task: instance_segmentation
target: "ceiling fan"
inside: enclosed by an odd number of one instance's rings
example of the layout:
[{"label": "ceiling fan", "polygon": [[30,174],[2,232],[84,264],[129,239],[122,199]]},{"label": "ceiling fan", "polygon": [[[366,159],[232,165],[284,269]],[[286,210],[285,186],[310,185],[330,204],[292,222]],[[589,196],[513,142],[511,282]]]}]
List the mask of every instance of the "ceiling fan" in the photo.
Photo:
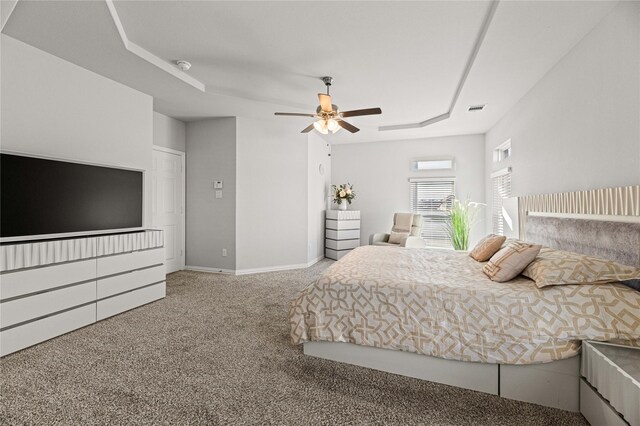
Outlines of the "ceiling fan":
[{"label": "ceiling fan", "polygon": [[336,133],[341,127],[352,133],[358,132],[360,129],[343,120],[343,118],[357,116],[382,114],[381,108],[373,108],[345,111],[340,111],[336,105],[332,104],[329,89],[333,81],[333,77],[327,76],[322,78],[322,80],[326,86],[327,94],[318,93],[320,104],[316,110],[315,114],[276,112],[275,115],[286,116],[296,116],[318,118],[315,122],[303,129],[301,133],[307,133],[314,129],[323,134]]}]

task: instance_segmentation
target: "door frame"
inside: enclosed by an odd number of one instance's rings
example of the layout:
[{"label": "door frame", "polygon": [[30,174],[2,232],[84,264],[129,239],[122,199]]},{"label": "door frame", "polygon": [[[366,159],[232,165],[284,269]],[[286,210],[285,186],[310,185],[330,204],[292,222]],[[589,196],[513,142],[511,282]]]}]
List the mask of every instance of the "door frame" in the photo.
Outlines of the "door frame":
[{"label": "door frame", "polygon": [[156,145],[152,145],[153,150],[176,155],[181,156],[181,166],[182,174],[181,172],[182,199],[180,200],[181,204],[181,215],[182,219],[181,222],[183,231],[181,237],[181,249],[183,254],[179,270],[184,270],[186,263],[186,152],[181,151]]}]

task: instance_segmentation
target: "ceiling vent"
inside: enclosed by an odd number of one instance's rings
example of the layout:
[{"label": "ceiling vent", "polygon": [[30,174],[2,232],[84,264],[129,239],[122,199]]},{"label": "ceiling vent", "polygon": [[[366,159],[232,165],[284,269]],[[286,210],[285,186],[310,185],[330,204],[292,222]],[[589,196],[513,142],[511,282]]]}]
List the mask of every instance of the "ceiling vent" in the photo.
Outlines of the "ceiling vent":
[{"label": "ceiling vent", "polygon": [[488,105],[486,104],[483,104],[479,105],[472,105],[468,106],[468,112],[472,112],[481,111]]}]

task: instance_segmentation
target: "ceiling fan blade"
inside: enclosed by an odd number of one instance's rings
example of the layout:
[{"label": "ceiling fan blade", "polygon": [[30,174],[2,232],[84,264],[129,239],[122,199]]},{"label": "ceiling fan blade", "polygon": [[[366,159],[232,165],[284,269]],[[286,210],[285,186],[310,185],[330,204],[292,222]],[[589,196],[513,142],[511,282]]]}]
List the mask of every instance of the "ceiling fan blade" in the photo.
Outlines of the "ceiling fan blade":
[{"label": "ceiling fan blade", "polygon": [[276,112],[275,115],[282,116],[294,116],[309,117],[313,117],[317,116],[315,114],[297,113],[292,113]]},{"label": "ceiling fan blade", "polygon": [[343,120],[337,120],[339,126],[352,133],[355,133],[359,131],[360,129]]},{"label": "ceiling fan blade", "polygon": [[372,115],[381,114],[382,112],[380,108],[370,108],[366,109],[354,110],[349,111],[345,111],[340,113],[342,117],[350,117],[357,116]]},{"label": "ceiling fan blade", "polygon": [[320,103],[321,108],[323,112],[331,112],[332,110],[331,96],[326,94],[319,93],[318,95]]},{"label": "ceiling fan blade", "polygon": [[312,130],[314,129],[314,125],[312,124],[310,125],[301,131],[301,133],[308,133]]}]

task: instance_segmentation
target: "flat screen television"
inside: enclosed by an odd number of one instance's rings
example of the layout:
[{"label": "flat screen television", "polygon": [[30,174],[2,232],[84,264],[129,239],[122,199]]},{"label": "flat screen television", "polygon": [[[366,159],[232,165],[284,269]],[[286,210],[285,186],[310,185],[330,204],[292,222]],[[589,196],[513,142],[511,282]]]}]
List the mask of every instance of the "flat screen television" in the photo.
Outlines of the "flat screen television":
[{"label": "flat screen television", "polygon": [[0,158],[0,242],[24,241],[130,231],[142,229],[143,211],[143,172],[139,171],[1,153]]}]

